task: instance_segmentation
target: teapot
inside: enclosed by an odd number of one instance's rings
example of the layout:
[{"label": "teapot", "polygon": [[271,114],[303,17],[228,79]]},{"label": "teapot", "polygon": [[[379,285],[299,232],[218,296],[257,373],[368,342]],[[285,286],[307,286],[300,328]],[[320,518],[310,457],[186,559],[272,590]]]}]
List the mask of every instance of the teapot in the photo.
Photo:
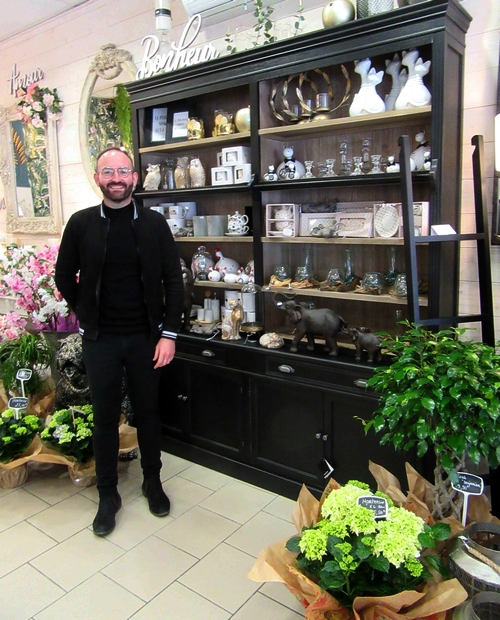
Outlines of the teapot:
[{"label": "teapot", "polygon": [[240,214],[237,210],[233,215],[228,215],[228,234],[244,235],[248,232],[249,228],[246,224],[248,223],[248,216],[244,214]]}]

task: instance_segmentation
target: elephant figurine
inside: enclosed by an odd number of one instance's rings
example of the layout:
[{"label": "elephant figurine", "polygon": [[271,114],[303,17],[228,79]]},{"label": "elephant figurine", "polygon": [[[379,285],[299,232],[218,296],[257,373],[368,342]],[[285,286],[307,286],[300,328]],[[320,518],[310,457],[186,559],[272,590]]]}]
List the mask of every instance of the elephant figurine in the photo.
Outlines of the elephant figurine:
[{"label": "elephant figurine", "polygon": [[374,360],[380,361],[381,357],[381,348],[382,338],[371,332],[367,332],[356,328],[349,328],[344,331],[352,337],[356,348],[356,361],[361,361],[362,350],[368,351],[368,362],[373,364]]},{"label": "elephant figurine", "polygon": [[326,343],[325,351],[328,351],[330,356],[338,356],[338,346],[336,340],[336,335],[342,330],[347,329],[347,322],[340,316],[332,310],[328,309],[317,309],[308,307],[307,304],[298,304],[295,300],[295,295],[290,296],[279,293],[275,293],[273,300],[276,306],[285,312],[296,327],[295,334],[290,351],[297,352],[298,344],[305,335],[308,343],[307,350],[314,350],[314,336],[323,337]]}]

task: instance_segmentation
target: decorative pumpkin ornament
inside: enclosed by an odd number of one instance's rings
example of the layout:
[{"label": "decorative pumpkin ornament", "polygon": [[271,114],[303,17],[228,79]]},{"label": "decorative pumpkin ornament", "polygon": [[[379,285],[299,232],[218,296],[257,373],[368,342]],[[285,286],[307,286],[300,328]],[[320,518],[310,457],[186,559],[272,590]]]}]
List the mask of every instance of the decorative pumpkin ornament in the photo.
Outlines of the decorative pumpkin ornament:
[{"label": "decorative pumpkin ornament", "polygon": [[355,16],[355,10],[354,6],[350,0],[332,0],[323,8],[322,15],[323,27],[328,28],[354,20]]}]

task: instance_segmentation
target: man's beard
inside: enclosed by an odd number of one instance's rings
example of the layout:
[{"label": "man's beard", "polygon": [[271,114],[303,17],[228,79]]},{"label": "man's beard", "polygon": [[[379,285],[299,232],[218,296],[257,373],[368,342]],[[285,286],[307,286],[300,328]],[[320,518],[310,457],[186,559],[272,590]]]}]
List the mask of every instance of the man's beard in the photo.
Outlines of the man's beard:
[{"label": "man's beard", "polygon": [[[132,193],[134,188],[132,183],[128,184],[123,181],[113,183],[111,182],[106,185],[100,184],[99,186],[104,196],[109,200],[116,203],[120,203],[130,197]],[[109,189],[109,186],[113,186],[113,189]]]}]

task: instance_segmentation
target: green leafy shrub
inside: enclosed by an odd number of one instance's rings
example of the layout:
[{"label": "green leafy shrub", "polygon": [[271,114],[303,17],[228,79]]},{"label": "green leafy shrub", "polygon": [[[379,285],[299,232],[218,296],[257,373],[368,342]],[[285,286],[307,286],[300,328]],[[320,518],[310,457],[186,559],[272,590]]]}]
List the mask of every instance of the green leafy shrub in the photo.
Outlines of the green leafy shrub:
[{"label": "green leafy shrub", "polygon": [[371,427],[382,434],[381,444],[392,443],[396,449],[406,451],[416,446],[419,458],[432,449],[435,456],[435,491],[433,513],[436,519],[451,515],[460,518],[460,498],[450,485],[457,480],[457,471],[464,471],[467,456],[474,465],[484,458],[492,469],[500,464],[500,357],[494,348],[486,344],[463,338],[466,328],[451,328],[433,332],[406,321],[407,329],[403,335],[392,338],[386,335],[384,346],[393,360],[390,365],[377,367],[367,385],[380,393],[379,407],[370,421],[364,424],[366,433]]}]

